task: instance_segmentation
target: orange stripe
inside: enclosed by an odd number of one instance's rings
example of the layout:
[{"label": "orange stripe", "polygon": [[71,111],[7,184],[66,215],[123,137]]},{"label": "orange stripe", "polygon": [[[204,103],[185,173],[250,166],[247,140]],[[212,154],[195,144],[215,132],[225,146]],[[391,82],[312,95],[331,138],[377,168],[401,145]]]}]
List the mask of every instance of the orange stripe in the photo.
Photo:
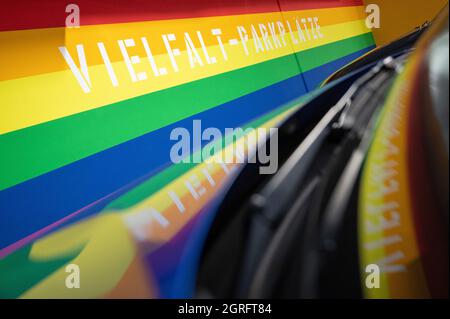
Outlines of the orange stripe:
[{"label": "orange stripe", "polygon": [[[37,29],[20,31],[0,32],[0,81],[22,77],[64,70],[68,68],[58,49],[59,46],[66,46],[72,51],[78,43],[84,45],[88,65],[92,66],[104,63],[97,47],[99,41],[104,43],[112,62],[124,60],[116,40],[131,38],[135,39],[136,48],[129,48],[130,55],[138,55],[145,58],[146,53],[139,39],[145,36],[149,42],[153,55],[166,54],[167,52],[161,37],[162,34],[173,33],[177,36],[177,40],[173,42],[173,47],[185,48],[183,36],[184,32],[188,32],[196,47],[200,47],[195,31],[201,31],[206,46],[217,45],[217,40],[211,33],[211,29],[221,28],[223,33],[222,37],[224,41],[234,38],[238,39],[239,35],[236,28],[240,25],[245,27],[251,41],[252,37],[250,26],[272,22],[283,21],[287,32],[287,26],[281,14],[275,13],[203,18],[116,24],[84,26],[77,29],[54,28],[48,29]],[[331,25],[364,19],[364,12],[362,7],[345,7],[340,8],[283,12],[284,19],[290,22],[292,29],[296,31],[295,18],[310,17],[318,17],[321,26]]]}]

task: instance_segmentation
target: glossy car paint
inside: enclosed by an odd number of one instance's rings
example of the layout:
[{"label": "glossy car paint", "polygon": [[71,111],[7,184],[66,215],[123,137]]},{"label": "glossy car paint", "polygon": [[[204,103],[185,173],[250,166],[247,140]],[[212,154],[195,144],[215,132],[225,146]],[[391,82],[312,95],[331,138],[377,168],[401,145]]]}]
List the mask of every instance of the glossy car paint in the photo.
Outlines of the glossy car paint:
[{"label": "glossy car paint", "polygon": [[[106,1],[78,1],[81,13],[81,27],[65,28],[65,3],[51,1],[7,3],[0,20],[0,151],[0,296],[5,297],[174,297],[173,271],[182,259],[182,250],[176,254],[178,244],[186,242],[186,234],[207,209],[207,205],[232,170],[219,165],[171,164],[169,132],[176,127],[190,128],[193,119],[200,119],[207,127],[273,126],[297,106],[299,97],[312,90],[331,73],[374,47],[373,37],[364,22],[365,16],[361,0],[316,1],[233,1],[168,1],[163,3],[132,0],[110,4]],[[81,289],[68,289],[64,286],[65,266],[71,263],[79,264],[84,277]],[[313,18],[313,27],[299,27],[303,34],[297,30],[296,18]],[[185,186],[188,182],[203,185],[202,196],[196,196]],[[269,35],[270,27],[280,21],[285,31]],[[127,61],[127,57],[140,56],[131,71]],[[248,41],[240,39],[239,25],[247,31]],[[211,29],[221,29],[222,47]],[[175,47],[181,49],[175,65],[171,55]],[[172,51],[163,40],[175,35]],[[200,57],[193,63],[194,46]],[[86,57],[86,71],[82,67],[82,57]],[[107,54],[99,54],[102,44]],[[110,63],[116,80],[108,68]],[[194,45],[189,47],[188,36]]]}]

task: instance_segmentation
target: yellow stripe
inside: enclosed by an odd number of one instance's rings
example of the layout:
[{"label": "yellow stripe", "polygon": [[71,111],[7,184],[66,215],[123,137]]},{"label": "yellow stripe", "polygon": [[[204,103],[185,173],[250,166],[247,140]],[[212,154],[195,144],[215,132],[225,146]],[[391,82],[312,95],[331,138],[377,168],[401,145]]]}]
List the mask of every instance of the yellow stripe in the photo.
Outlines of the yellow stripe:
[{"label": "yellow stripe", "polygon": [[[377,298],[389,298],[389,282],[387,276],[384,272],[380,272],[380,287],[377,289],[368,289],[366,285],[366,277],[365,268],[369,265],[381,260],[386,256],[384,248],[380,246],[378,249],[370,250],[366,248],[366,243],[378,242],[382,241],[384,237],[384,232],[375,232],[371,233],[367,231],[367,223],[373,224],[378,221],[373,218],[369,212],[370,207],[381,207],[385,202],[383,197],[371,198],[369,194],[373,194],[380,188],[377,183],[372,182],[374,167],[376,163],[368,161],[363,173],[363,182],[361,185],[361,195],[359,203],[359,209],[361,217],[358,219],[359,247],[360,254],[361,280],[365,297],[370,299]],[[386,150],[380,142],[383,132],[378,131],[374,139],[374,143],[369,153],[369,159],[376,154],[377,158],[384,159],[386,155]]]},{"label": "yellow stripe", "polygon": [[[177,57],[180,71],[176,73],[171,69],[168,55],[160,55],[155,57],[157,64],[168,68],[169,74],[154,78],[147,58],[141,58],[141,64],[134,66],[137,72],[146,71],[149,76],[147,80],[140,82],[132,82],[124,61],[112,63],[119,82],[119,87],[113,88],[104,64],[88,67],[92,85],[92,90],[89,94],[84,93],[70,70],[57,72],[0,82],[0,99],[2,106],[0,113],[0,134],[5,133],[103,106],[160,90],[263,62],[287,55],[291,53],[289,46],[279,49],[246,56],[241,46],[231,46],[227,44],[226,49],[230,60],[191,69],[186,51],[181,51],[181,56]],[[296,52],[338,41],[364,33],[368,31],[363,20],[353,22],[323,27],[321,32],[326,36],[320,40],[301,43],[295,47]],[[221,60],[221,52],[219,46],[207,48],[211,54]],[[253,47],[253,40],[248,44]]]},{"label": "yellow stripe", "polygon": [[[137,41],[141,37],[147,37],[154,55],[165,54],[165,48],[162,41],[161,34],[173,33],[180,37],[174,44],[185,45],[182,36],[187,31],[198,46],[195,31],[201,31],[206,45],[209,46],[217,44],[216,38],[212,35],[210,30],[214,28],[221,28],[223,33],[223,39],[227,41],[232,38],[238,37],[237,26],[241,25],[245,27],[251,39],[250,25],[269,22],[284,21],[280,12],[276,13],[254,14],[232,16],[156,21],[85,26],[75,29],[58,28],[0,32],[0,81],[4,80],[69,69],[56,48],[62,46],[73,47],[78,44],[84,44],[89,65],[104,64],[97,47],[97,42],[103,42],[108,51],[111,61],[118,61],[123,59],[117,44],[117,40],[133,38]],[[364,19],[364,10],[360,6],[339,8],[283,12],[284,19],[290,21],[292,28],[295,29],[295,18],[310,17],[318,17],[321,26],[337,24]],[[145,52],[142,46],[137,46],[133,52],[140,56],[145,56]]]},{"label": "yellow stripe", "polygon": [[[413,72],[414,58],[396,81],[392,90],[393,94],[388,98],[382,119],[375,136],[373,145],[369,153],[367,165],[364,169],[364,175],[361,194],[359,231],[361,264],[363,274],[366,266],[372,263],[382,268],[382,261],[391,266],[396,265],[405,269],[388,272],[381,269],[379,289],[369,289],[364,285],[365,279],[363,275],[364,293],[367,298],[421,298],[428,297],[426,282],[420,260],[420,254],[416,237],[410,200],[411,194],[409,187],[407,148],[407,129],[409,114],[409,89],[410,83],[406,80],[415,78]],[[381,209],[387,204],[396,204],[395,208]],[[395,182],[398,186],[393,188],[391,182]],[[391,222],[390,228],[384,225]],[[396,238],[391,242],[382,242]],[[390,175],[385,174],[390,171]]]}]

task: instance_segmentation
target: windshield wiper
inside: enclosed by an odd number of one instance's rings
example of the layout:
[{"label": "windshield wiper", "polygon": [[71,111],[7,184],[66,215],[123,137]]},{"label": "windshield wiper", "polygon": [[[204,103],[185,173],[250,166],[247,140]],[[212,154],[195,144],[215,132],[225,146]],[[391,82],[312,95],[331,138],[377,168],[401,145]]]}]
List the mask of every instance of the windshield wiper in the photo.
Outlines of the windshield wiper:
[{"label": "windshield wiper", "polygon": [[257,267],[274,233],[286,214],[290,204],[294,201],[298,193],[300,186],[323,144],[333,132],[342,131],[348,131],[348,115],[351,110],[353,99],[360,89],[384,70],[392,69],[395,65],[389,57],[357,80],[340,100],[323,118],[288,159],[277,174],[273,177],[263,189],[251,196],[249,209],[251,216],[249,233],[240,277],[238,284],[237,296],[246,296],[254,275],[254,271]]},{"label": "windshield wiper", "polygon": [[[306,228],[307,230],[302,240],[302,258],[311,261],[304,264],[300,278],[301,296],[310,298],[342,296],[357,297],[360,290],[356,238],[357,231],[352,226],[356,221],[350,218],[353,211],[348,209],[350,200],[355,193],[357,186],[357,182],[366,153],[373,137],[373,128],[380,108],[394,79],[402,64],[403,58],[395,61],[390,61],[390,67],[376,76],[371,82],[367,83],[359,94],[354,106],[342,113],[338,126],[346,128],[351,131],[341,143],[341,148],[323,178],[322,185],[322,191],[318,192],[314,200],[313,209],[310,213]],[[346,287],[338,292],[333,286],[341,280],[348,280]],[[345,227],[346,231],[342,231]]]}]

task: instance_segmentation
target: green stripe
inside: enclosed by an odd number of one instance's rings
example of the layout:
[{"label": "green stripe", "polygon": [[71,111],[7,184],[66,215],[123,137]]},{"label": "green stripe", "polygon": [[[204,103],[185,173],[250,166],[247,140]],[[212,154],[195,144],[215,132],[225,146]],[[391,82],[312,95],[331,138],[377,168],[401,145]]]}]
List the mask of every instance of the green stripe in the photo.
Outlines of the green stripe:
[{"label": "green stripe", "polygon": [[372,33],[367,33],[329,44],[320,47],[307,50],[297,53],[303,73],[335,60],[374,45],[375,43]]},{"label": "green stripe", "polygon": [[[7,188],[127,141],[158,129],[185,118],[212,108],[299,74],[299,70],[293,54],[266,62],[171,88],[56,120],[9,133],[0,135],[0,148],[2,155],[0,159],[0,190]],[[329,59],[341,58],[342,51],[331,50],[334,56],[330,56],[329,45],[320,47],[299,53],[299,58],[310,67],[319,66]],[[356,51],[363,48],[354,44]],[[357,41],[358,45],[363,45],[365,41]],[[350,46],[351,40],[347,39],[345,43]],[[340,46],[338,42],[332,45]]]}]

